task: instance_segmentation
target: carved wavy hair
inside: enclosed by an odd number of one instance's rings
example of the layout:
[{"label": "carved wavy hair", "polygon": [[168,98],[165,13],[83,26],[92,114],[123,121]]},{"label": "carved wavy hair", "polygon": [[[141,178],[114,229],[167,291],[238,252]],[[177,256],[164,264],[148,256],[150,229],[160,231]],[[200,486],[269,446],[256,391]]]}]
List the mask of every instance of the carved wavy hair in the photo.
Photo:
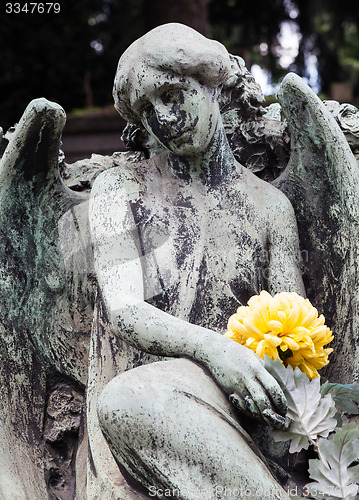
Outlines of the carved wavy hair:
[{"label": "carved wavy hair", "polygon": [[[143,95],[143,88],[149,75],[152,81],[156,79],[160,80],[164,73],[171,73],[181,76],[192,76],[202,84],[211,88],[225,88],[226,92],[232,88],[246,87],[247,91],[243,91],[243,96],[250,104],[257,100],[252,92],[247,92],[250,87],[249,80],[253,81],[240,58],[240,62],[228,53],[226,49],[221,43],[209,39],[187,26],[177,23],[170,23],[155,28],[133,43],[124,53],[119,61],[114,84],[113,93],[116,108],[123,117],[132,124],[140,124],[140,117],[133,112],[133,103]],[[229,100],[222,96],[221,100],[224,104]]]}]

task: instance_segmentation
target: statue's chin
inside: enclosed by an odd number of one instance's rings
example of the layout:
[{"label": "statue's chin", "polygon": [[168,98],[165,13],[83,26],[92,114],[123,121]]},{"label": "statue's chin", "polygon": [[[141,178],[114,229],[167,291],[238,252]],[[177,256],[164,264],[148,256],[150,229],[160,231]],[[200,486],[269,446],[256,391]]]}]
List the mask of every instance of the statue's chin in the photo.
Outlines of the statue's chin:
[{"label": "statue's chin", "polygon": [[192,157],[199,154],[203,152],[207,149],[209,141],[207,140],[196,140],[191,136],[192,132],[190,130],[184,134],[180,135],[179,137],[165,142],[167,143],[162,145],[171,153],[180,157]]}]

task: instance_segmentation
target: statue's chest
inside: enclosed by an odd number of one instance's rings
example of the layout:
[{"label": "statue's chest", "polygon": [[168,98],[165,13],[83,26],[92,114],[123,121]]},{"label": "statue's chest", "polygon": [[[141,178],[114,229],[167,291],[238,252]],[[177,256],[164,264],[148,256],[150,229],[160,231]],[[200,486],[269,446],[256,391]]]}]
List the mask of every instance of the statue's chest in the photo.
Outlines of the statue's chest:
[{"label": "statue's chest", "polygon": [[182,318],[204,326],[222,327],[223,319],[235,311],[237,307],[263,288],[261,273],[265,256],[263,229],[258,227],[249,219],[244,212],[239,215],[238,211],[211,201],[191,198],[179,203],[158,203],[156,207],[144,204],[140,207],[136,217],[145,289],[145,299],[154,302],[157,306]]}]

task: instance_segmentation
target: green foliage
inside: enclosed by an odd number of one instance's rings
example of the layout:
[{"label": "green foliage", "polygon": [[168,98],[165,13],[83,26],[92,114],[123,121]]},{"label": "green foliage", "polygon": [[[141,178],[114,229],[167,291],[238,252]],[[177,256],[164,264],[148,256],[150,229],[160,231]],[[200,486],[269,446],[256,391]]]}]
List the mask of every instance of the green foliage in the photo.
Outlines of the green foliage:
[{"label": "green foliage", "polygon": [[112,103],[112,86],[118,60],[121,54],[132,41],[142,35],[145,31],[142,13],[143,0],[60,0],[61,10],[59,14],[5,14],[1,11],[0,52],[1,67],[0,80],[0,123],[3,128],[7,128],[19,119],[29,101],[42,96],[59,103],[69,112],[74,108],[90,106],[102,106]]},{"label": "green foliage", "polygon": [[302,34],[300,49],[295,65],[300,72],[304,72],[304,63],[303,52],[309,49],[318,56],[318,66],[323,92],[329,92],[331,82],[350,81],[354,86],[355,93],[359,93],[359,70],[356,65],[358,58],[358,47],[359,3],[355,0],[343,0],[339,2],[335,0],[293,0],[298,7],[300,14],[297,20]]},{"label": "green foliage", "polygon": [[[251,64],[258,63],[269,70],[276,81],[286,73],[280,66],[275,53],[278,46],[278,38],[281,22],[290,19],[283,0],[276,0],[269,2],[265,0],[258,0],[255,4],[250,0],[208,0],[209,14],[209,35],[225,44],[229,51],[239,55]],[[269,47],[266,54],[260,54],[259,46],[263,43]]]},{"label": "green foliage", "polygon": [[345,385],[341,384],[325,382],[321,387],[320,391],[322,396],[329,394],[331,395],[338,409],[350,414],[354,415],[359,413],[359,409],[357,405],[359,402],[359,383]]},{"label": "green foliage", "polygon": [[354,499],[359,487],[354,483],[359,482],[359,465],[352,465],[358,459],[359,453],[359,431],[354,423],[344,426],[332,436],[329,440],[319,439],[318,446],[318,450],[320,454],[321,460],[315,459],[309,460],[309,469],[310,477],[315,480],[307,485],[307,489],[310,495],[317,499],[334,500],[342,499],[345,500],[350,500]]},{"label": "green foliage", "polygon": [[309,475],[313,481],[306,485],[307,494],[317,500],[354,500],[358,490],[359,476],[359,430],[355,424],[344,425],[333,433],[336,423],[334,401],[338,409],[348,413],[359,414],[358,408],[355,403],[359,403],[359,384],[336,384],[327,382],[320,387],[320,379],[309,380],[306,375],[297,368],[293,371],[290,367],[285,368],[279,359],[273,361],[265,356],[265,367],[279,383],[287,399],[290,424],[285,431],[271,431],[275,441],[291,440],[290,453],[298,452],[303,449],[307,449],[309,444],[313,445],[319,458],[309,460]]},{"label": "green foliage", "polygon": [[314,444],[319,436],[326,437],[334,430],[337,425],[337,421],[334,417],[336,410],[334,406],[332,398],[329,394],[324,397],[321,396],[319,378],[310,381],[308,377],[297,368],[294,371],[290,368],[285,368],[279,359],[274,361],[265,356],[265,367],[279,383],[283,390],[287,400],[288,406],[288,413],[287,415],[290,420],[290,424],[287,430],[283,431],[272,431],[273,438],[277,441],[284,441],[291,440],[290,449],[291,454],[308,448],[309,444]]}]

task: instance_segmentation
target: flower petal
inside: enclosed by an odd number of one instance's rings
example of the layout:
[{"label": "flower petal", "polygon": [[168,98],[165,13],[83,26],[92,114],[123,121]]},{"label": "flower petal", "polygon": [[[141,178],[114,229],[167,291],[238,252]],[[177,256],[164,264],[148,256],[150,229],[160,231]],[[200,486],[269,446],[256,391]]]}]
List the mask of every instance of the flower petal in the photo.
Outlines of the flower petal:
[{"label": "flower petal", "polygon": [[276,336],[273,336],[269,334],[265,334],[264,337],[267,342],[273,347],[275,348],[279,346],[282,342],[282,339]]},{"label": "flower petal", "polygon": [[283,329],[283,325],[280,321],[274,320],[270,320],[267,324],[271,331],[276,334],[281,333]]}]

